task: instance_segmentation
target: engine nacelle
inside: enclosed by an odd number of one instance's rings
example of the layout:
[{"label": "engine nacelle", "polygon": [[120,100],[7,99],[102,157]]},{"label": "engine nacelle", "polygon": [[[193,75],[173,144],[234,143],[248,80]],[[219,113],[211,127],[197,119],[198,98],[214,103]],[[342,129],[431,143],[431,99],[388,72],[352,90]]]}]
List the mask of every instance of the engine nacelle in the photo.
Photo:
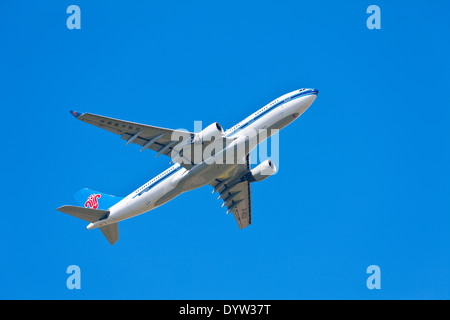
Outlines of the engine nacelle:
[{"label": "engine nacelle", "polygon": [[193,142],[196,144],[202,143],[204,141],[211,141],[213,137],[217,138],[222,136],[224,131],[222,127],[219,123],[215,122],[210,125],[196,135]]},{"label": "engine nacelle", "polygon": [[251,171],[252,176],[252,180],[255,181],[259,182],[267,178],[275,173],[277,169],[276,168],[275,164],[270,160],[266,160],[253,169]]}]

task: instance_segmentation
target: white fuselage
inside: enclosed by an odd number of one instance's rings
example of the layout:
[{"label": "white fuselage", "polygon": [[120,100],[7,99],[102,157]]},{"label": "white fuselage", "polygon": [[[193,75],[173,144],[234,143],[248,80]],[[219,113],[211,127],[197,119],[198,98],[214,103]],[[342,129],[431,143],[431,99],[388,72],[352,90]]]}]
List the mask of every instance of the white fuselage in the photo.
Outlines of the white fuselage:
[{"label": "white fuselage", "polygon": [[[118,222],[149,211],[171,200],[184,192],[201,187],[208,184],[233,168],[236,164],[217,164],[210,162],[204,161],[187,170],[177,163],[155,177],[110,208],[110,215],[105,219],[89,224],[87,228],[91,229],[104,226],[108,224]],[[250,145],[249,152],[259,143],[270,136],[275,128],[280,130],[298,118],[314,101],[318,92],[314,89],[300,89],[281,96],[226,131],[222,134],[228,138],[234,138],[236,142],[264,129],[267,134],[263,136],[258,136],[257,142]]]}]

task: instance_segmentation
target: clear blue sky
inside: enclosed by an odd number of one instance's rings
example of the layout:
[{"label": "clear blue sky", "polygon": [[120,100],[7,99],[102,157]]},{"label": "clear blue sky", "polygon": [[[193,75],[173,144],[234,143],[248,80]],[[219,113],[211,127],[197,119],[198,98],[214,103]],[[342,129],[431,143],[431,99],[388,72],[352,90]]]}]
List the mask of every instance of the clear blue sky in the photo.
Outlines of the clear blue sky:
[{"label": "clear blue sky", "polygon": [[[0,298],[59,299],[450,299],[450,147],[449,1],[177,1],[173,2],[129,1],[76,1],[1,1],[0,6],[0,97],[2,137],[2,201],[0,239]],[[72,195],[84,186],[123,197],[168,167],[169,160],[124,144],[117,136],[75,120],[68,112],[72,109],[165,127],[193,129],[194,119],[207,124],[217,121],[228,128],[282,94],[304,87],[318,88],[321,92],[312,107],[297,121],[280,133],[280,170],[274,177],[252,185],[253,225],[240,232],[232,215],[227,215],[209,186],[190,192],[151,212],[120,223],[120,241],[111,247],[99,230],[87,231],[85,222],[55,211],[62,204],[75,204]],[[73,3],[81,7],[81,30],[66,29],[67,7]],[[81,270],[81,290],[66,289],[66,267],[77,264]],[[366,267],[377,264],[381,270],[381,290],[366,289]],[[366,8],[373,3],[381,8],[381,30],[368,30]]]}]

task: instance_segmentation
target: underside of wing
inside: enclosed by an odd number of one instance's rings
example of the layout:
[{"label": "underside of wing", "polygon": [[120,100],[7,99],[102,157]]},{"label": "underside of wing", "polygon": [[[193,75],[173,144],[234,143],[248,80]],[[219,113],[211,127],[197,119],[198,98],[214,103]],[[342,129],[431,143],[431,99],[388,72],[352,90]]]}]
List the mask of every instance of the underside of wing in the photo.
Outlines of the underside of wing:
[{"label": "underside of wing", "polygon": [[250,173],[249,154],[246,160],[246,164],[237,165],[229,176],[217,178],[211,185],[214,187],[214,192],[218,191],[220,195],[218,199],[222,199],[223,201],[222,207],[227,207],[227,214],[232,212],[240,229],[243,229],[251,224],[251,184],[249,181],[248,177]]},{"label": "underside of wing", "polygon": [[[127,144],[133,143],[143,147],[141,151],[148,149],[154,150],[160,154],[169,154],[175,144],[174,142],[179,142],[180,137],[191,139],[194,133],[185,131],[168,129],[164,128],[131,122],[102,116],[89,113],[79,113],[71,110],[71,114],[75,116],[77,119],[121,136],[121,138],[127,141]],[[179,138],[175,141],[173,139],[175,138]]]},{"label": "underside of wing", "polygon": [[[141,146],[141,152],[147,149],[157,152],[156,156],[165,155],[173,158],[171,163],[176,162],[187,169],[191,169],[193,165],[202,161],[204,156],[203,151],[210,141],[202,142],[198,148],[193,143],[196,134],[191,132],[180,130],[176,130],[153,126],[126,121],[88,113],[81,113],[74,111],[69,112],[77,119],[121,136],[121,139],[126,140],[127,145],[131,143]],[[230,142],[224,139],[225,144]]]},{"label": "underside of wing", "polygon": [[236,185],[226,194],[224,194],[224,203],[227,208],[227,213],[232,212],[240,229],[243,229],[251,224],[251,189],[250,184],[247,180]]}]

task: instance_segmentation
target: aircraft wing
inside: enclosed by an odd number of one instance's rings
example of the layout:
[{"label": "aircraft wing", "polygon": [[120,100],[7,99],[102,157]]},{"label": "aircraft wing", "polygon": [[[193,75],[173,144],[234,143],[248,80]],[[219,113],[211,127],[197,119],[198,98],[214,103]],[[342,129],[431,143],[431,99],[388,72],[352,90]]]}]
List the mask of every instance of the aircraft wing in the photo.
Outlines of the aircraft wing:
[{"label": "aircraft wing", "polygon": [[[188,170],[194,165],[193,157],[195,152],[189,152],[190,157],[177,152],[183,148],[177,144],[190,145],[192,150],[194,147],[192,142],[195,136],[195,133],[179,130],[175,130],[153,126],[126,121],[88,113],[81,113],[74,111],[69,111],[73,116],[79,120],[106,130],[121,136],[122,139],[127,141],[127,145],[131,143],[141,146],[141,152],[147,149],[157,152],[156,157],[162,154],[170,157],[174,155],[172,162],[177,162]],[[201,145],[201,152],[210,143],[206,142]],[[173,153],[172,152],[178,145],[178,149]]]},{"label": "aircraft wing", "polygon": [[249,154],[247,157],[246,164],[238,164],[231,172],[228,176],[218,178],[211,184],[214,188],[214,192],[219,191],[220,194],[218,199],[222,199],[223,201],[222,207],[227,206],[227,214],[232,212],[237,222],[240,229],[243,229],[251,224],[251,183],[246,179],[250,173],[250,167]]}]

